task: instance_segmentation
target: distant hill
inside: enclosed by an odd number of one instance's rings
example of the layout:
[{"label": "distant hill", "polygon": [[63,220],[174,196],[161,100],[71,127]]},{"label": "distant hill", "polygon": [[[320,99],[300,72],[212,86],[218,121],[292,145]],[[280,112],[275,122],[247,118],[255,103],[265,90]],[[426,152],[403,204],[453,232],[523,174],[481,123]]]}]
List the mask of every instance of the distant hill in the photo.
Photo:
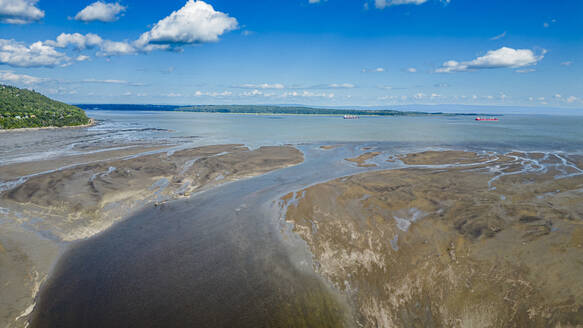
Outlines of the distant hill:
[{"label": "distant hill", "polygon": [[307,115],[355,115],[366,116],[370,115],[375,116],[417,116],[440,115],[477,115],[474,113],[467,113],[447,114],[439,112],[425,112],[403,111],[383,109],[382,110],[368,109],[348,109],[326,108],[318,108],[303,106],[254,105],[205,105],[183,106],[161,105],[145,105],[123,104],[79,104],[78,106],[86,110],[109,110],[132,111],[170,111],[193,112],[224,113],[251,114],[284,114]]},{"label": "distant hill", "polygon": [[0,129],[28,128],[41,127],[56,127],[84,125],[89,123],[89,119],[83,110],[77,107],[53,100],[34,91],[14,87],[5,85],[0,85]]}]

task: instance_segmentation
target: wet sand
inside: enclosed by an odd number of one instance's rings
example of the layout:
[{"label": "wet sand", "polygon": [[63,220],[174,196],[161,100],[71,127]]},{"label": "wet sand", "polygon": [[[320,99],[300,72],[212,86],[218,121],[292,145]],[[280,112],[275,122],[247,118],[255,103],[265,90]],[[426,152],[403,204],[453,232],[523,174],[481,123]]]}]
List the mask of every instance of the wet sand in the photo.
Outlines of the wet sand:
[{"label": "wet sand", "polygon": [[369,327],[582,327],[583,321],[583,175],[580,156],[543,153],[511,153],[500,155],[453,151],[430,151],[397,156],[403,165],[401,169],[377,171],[337,179],[286,195],[282,200],[287,207],[286,220],[294,225],[294,231],[305,240],[314,256],[314,269],[351,299],[356,309],[358,325]]},{"label": "wet sand", "polygon": [[169,200],[187,197],[192,194],[224,183],[262,174],[274,170],[303,162],[303,153],[292,147],[262,147],[254,150],[238,145],[219,145],[177,150],[160,151],[162,146],[129,148],[92,153],[88,155],[63,157],[49,160],[0,166],[0,176],[4,179],[14,179],[15,185],[0,194],[0,286],[0,326],[5,327],[23,327],[34,307],[34,300],[41,285],[45,280],[53,265],[68,243],[88,238],[101,232],[145,206],[162,206]]},{"label": "wet sand", "polygon": [[363,154],[353,158],[347,158],[346,160],[350,162],[356,163],[359,167],[376,167],[376,164],[372,163],[368,163],[366,162],[370,160],[381,154],[380,152],[367,152]]}]

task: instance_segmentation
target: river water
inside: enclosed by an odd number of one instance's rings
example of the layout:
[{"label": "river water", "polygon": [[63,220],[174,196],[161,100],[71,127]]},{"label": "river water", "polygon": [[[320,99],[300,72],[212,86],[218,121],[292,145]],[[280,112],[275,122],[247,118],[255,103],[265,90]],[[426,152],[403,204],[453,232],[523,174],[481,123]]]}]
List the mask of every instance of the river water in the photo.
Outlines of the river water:
[{"label": "river water", "polygon": [[[32,327],[318,327],[354,325],[357,320],[351,311],[349,302],[313,272],[310,252],[284,222],[278,199],[286,193],[338,177],[366,171],[344,160],[362,153],[364,147],[373,147],[386,155],[429,149],[462,149],[503,152],[512,150],[581,153],[583,142],[583,117],[523,116],[503,116],[499,122],[475,122],[471,117],[364,117],[358,120],[343,120],[338,117],[234,115],[189,113],[89,111],[90,116],[100,121],[99,125],[87,129],[43,130],[18,138],[8,133],[0,141],[2,155],[0,164],[94,151],[103,146],[156,143],[171,143],[188,146],[228,143],[241,143],[249,146],[293,144],[305,153],[305,163],[257,177],[227,184],[195,195],[185,200],[173,201],[158,207],[148,207],[99,235],[72,245],[59,262],[52,276],[43,288],[34,316]],[[387,163],[382,156],[374,160],[384,169],[398,164]],[[331,150],[321,150],[320,144],[343,144]]]}]

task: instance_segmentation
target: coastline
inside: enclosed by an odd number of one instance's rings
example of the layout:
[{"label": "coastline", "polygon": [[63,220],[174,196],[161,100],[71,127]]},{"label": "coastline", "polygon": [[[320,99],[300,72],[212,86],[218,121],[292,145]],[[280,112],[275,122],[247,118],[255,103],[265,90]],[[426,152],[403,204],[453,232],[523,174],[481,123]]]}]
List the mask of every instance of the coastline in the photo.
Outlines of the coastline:
[{"label": "coastline", "polygon": [[64,126],[60,127],[56,126],[38,127],[25,128],[7,129],[0,129],[0,133],[20,132],[31,131],[52,130],[62,129],[66,129],[85,128],[93,126],[97,124],[97,120],[93,119],[94,118],[89,118],[89,124],[70,126]]}]

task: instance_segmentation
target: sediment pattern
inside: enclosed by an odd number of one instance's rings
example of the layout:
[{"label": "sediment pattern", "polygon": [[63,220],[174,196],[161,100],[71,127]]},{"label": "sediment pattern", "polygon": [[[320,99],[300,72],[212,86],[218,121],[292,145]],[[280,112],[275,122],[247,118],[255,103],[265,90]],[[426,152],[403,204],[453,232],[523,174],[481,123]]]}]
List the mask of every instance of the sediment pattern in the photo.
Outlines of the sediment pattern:
[{"label": "sediment pattern", "polygon": [[[0,192],[0,248],[0,327],[25,327],[27,318],[34,308],[34,298],[59,252],[61,243],[87,238],[99,233],[143,206],[160,206],[168,200],[189,196],[193,193],[222,183],[256,175],[303,162],[303,154],[294,147],[262,147],[254,150],[238,145],[219,145],[164,152],[120,159],[107,159],[99,161],[96,157],[91,163],[77,165],[27,177],[11,189]],[[19,169],[14,165],[0,167],[0,176],[13,176]],[[20,168],[26,172],[35,171],[28,163]],[[61,158],[63,165],[70,165],[70,159]],[[58,160],[51,160],[50,166],[58,165]],[[37,165],[42,168],[46,167],[42,162]]]},{"label": "sediment pattern", "polygon": [[392,161],[401,161],[406,168],[365,173],[320,184],[285,196],[281,205],[287,209],[286,220],[294,224],[294,230],[306,241],[314,256],[316,270],[351,298],[358,313],[358,324],[367,327],[583,327],[583,174],[581,157],[547,153],[478,154],[467,152],[432,152],[390,157]]}]

